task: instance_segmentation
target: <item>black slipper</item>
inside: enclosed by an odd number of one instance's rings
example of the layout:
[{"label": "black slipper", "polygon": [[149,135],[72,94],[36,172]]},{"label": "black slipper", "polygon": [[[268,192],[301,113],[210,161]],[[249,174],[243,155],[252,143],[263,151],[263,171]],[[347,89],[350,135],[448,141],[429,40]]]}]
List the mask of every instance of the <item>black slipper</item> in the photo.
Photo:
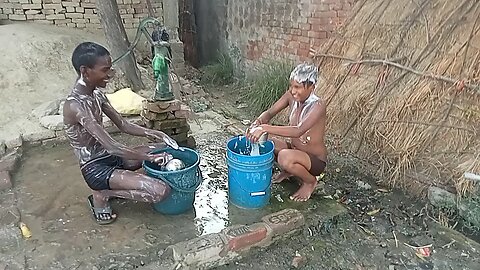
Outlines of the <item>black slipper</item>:
[{"label": "black slipper", "polygon": [[[113,216],[113,212],[110,206],[109,206],[102,208],[98,207],[94,207],[93,200],[93,195],[89,195],[91,196],[88,196],[88,202],[92,212],[94,218],[98,224],[103,225],[109,224],[113,223],[116,219],[116,215],[114,218]],[[101,216],[105,216],[110,217],[107,219],[101,219]]]}]

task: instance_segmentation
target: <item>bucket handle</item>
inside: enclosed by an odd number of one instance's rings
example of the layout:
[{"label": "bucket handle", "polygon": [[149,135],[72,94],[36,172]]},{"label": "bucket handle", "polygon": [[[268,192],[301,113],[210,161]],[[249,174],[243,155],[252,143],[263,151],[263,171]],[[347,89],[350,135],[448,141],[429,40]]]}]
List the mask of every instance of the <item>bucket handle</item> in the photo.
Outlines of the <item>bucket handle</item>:
[{"label": "bucket handle", "polygon": [[192,187],[186,188],[179,187],[170,182],[163,179],[162,180],[170,185],[174,189],[181,192],[187,193],[191,193],[196,191],[199,187],[203,181],[202,173],[199,167],[197,167],[196,172],[196,183]]},{"label": "bucket handle", "polygon": [[265,195],[267,190],[271,187],[272,182],[270,181],[268,185],[264,190],[255,192],[250,192],[244,189],[240,183],[235,179],[233,179],[242,190],[250,194],[251,197],[261,196]]}]

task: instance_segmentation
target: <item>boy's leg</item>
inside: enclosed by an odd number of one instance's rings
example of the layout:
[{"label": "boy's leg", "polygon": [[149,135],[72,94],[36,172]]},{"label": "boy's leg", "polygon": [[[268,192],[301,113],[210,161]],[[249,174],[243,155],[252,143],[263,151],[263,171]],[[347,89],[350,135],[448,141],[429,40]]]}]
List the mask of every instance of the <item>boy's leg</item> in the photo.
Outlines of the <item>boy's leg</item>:
[{"label": "boy's leg", "polygon": [[291,196],[291,199],[295,201],[304,201],[308,200],[315,189],[317,182],[316,176],[311,175],[309,171],[311,167],[311,163],[310,156],[306,153],[299,150],[289,149],[285,149],[280,151],[278,157],[278,161],[282,168],[288,172],[300,178],[301,182],[301,186],[297,192]]},{"label": "boy's leg", "polygon": [[112,197],[116,197],[145,202],[150,202],[154,203],[163,200],[170,192],[170,187],[162,181],[155,179],[143,174],[127,170],[116,169],[112,174],[109,181],[110,190],[95,191],[93,194],[94,196],[94,207],[104,207],[108,206],[108,200]]},{"label": "boy's leg", "polygon": [[[275,158],[278,164],[278,155],[281,150],[288,149],[290,148],[288,143],[284,140],[273,137],[271,138],[270,138],[274,143],[275,148],[274,151]],[[273,177],[272,182],[273,183],[275,184],[280,183],[284,180],[292,176],[292,174],[286,171],[280,166],[281,168],[281,172],[277,174]]]}]

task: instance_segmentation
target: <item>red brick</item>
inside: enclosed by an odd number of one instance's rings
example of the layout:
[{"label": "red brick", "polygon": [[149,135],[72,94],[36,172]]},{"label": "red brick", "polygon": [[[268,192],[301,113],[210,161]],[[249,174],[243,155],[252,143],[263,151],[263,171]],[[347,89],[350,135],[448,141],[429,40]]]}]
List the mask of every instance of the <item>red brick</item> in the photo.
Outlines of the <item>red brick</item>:
[{"label": "red brick", "polygon": [[143,108],[149,111],[157,113],[170,112],[175,111],[180,109],[181,105],[181,103],[177,100],[169,101],[165,102],[159,101],[155,101],[145,100],[143,103]]},{"label": "red brick", "polygon": [[343,4],[340,2],[335,2],[337,3],[330,4],[330,9],[333,10],[343,10],[344,8]]},{"label": "red brick", "polygon": [[310,48],[310,44],[308,43],[300,43],[299,45],[299,49],[309,49]]},{"label": "red brick", "polygon": [[307,30],[307,31],[311,29],[311,24],[309,23],[300,23],[299,25],[299,29],[303,30]]},{"label": "red brick", "polygon": [[310,10],[317,11],[317,12],[320,11],[328,11],[330,10],[330,6],[328,4],[322,3],[316,3],[318,1],[314,1],[315,3],[312,3],[310,6]]},{"label": "red brick", "polygon": [[228,249],[232,251],[237,251],[251,247],[258,244],[262,241],[267,239],[267,227],[263,224],[258,223],[249,226],[241,225],[237,225],[225,228],[222,232],[225,236],[227,240]]},{"label": "red brick", "polygon": [[290,29],[290,33],[293,35],[301,35],[302,31],[299,29]]},{"label": "red brick", "polygon": [[349,12],[343,10],[339,10],[338,12],[337,10],[337,17],[344,18],[348,17],[349,13]]},{"label": "red brick", "polygon": [[302,43],[308,43],[310,42],[310,38],[308,37],[308,33],[309,32],[305,33],[306,34],[298,37],[298,41]]},{"label": "red brick", "polygon": [[9,172],[7,171],[1,171],[0,174],[0,191],[12,188],[12,185]]},{"label": "red brick", "polygon": [[323,39],[327,38],[327,33],[324,31],[309,31],[308,33],[308,37],[313,38],[319,39]]},{"label": "red brick", "polygon": [[301,57],[308,57],[309,55],[309,49],[297,49],[296,54]]},{"label": "red brick", "polygon": [[312,25],[312,31],[334,31],[336,27],[335,24],[331,23],[328,23],[324,24]]}]

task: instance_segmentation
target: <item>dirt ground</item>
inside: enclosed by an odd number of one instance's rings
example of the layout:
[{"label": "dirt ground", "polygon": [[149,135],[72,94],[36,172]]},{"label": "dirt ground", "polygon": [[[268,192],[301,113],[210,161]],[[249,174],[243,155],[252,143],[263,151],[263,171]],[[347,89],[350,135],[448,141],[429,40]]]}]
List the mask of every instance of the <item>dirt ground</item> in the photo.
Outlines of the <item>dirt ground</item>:
[{"label": "dirt ground", "polygon": [[[85,41],[91,41],[106,44],[102,31],[96,30],[88,30],[64,28],[28,23],[15,23],[11,24],[0,25],[0,40],[2,40],[2,50],[0,50],[0,88],[2,103],[0,110],[0,139],[6,140],[20,133],[31,133],[41,129],[37,119],[29,116],[34,109],[43,103],[65,97],[70,91],[76,77],[75,71],[71,65],[71,55],[76,45]],[[145,42],[141,39],[138,54],[145,51]],[[135,34],[128,32],[129,37]]]},{"label": "dirt ground", "polygon": [[[32,229],[32,239],[19,243],[19,249],[5,252],[16,252],[25,269],[137,269],[158,259],[158,255],[168,245],[200,235],[218,231],[231,224],[253,223],[266,213],[289,207],[297,208],[307,214],[307,228],[298,235],[276,244],[270,248],[252,251],[251,256],[217,269],[289,269],[296,253],[307,269],[478,269],[480,245],[456,232],[438,225],[425,209],[425,203],[409,197],[401,192],[377,185],[377,180],[373,177],[375,169],[349,156],[332,151],[324,180],[326,184],[325,192],[317,192],[307,204],[291,203],[287,198],[296,189],[295,182],[274,186],[270,206],[260,211],[244,211],[228,205],[224,153],[225,141],[229,136],[215,118],[227,117],[247,120],[252,117],[237,107],[241,100],[232,100],[233,88],[225,87],[220,91],[207,89],[212,109],[198,116],[199,124],[192,120],[191,125],[202,159],[201,166],[205,180],[196,196],[195,212],[171,218],[157,214],[150,205],[120,200],[113,201],[113,206],[121,216],[114,225],[99,227],[92,220],[86,202],[88,190],[82,179],[71,149],[65,144],[38,147],[26,149],[21,166],[13,176],[15,201],[23,220]],[[75,77],[69,66],[69,58],[74,46],[86,37],[101,41],[97,33],[80,33],[42,26],[0,25],[0,38],[5,44],[0,54],[0,61],[11,65],[0,65],[0,82],[3,98],[0,114],[1,136],[33,127],[38,123],[27,118],[30,111],[43,102],[64,96]],[[320,206],[337,205],[338,201],[348,210],[348,214],[319,226],[317,220],[327,208]],[[414,247],[428,246],[431,254],[427,257],[417,256]],[[118,139],[132,145],[145,142],[120,136]]]},{"label": "dirt ground", "polygon": [[[466,269],[477,269],[480,262],[480,244],[456,231],[438,224],[438,217],[434,216],[425,201],[411,197],[400,190],[393,190],[377,184],[383,182],[374,176],[376,168],[345,153],[330,150],[329,161],[325,175],[325,192],[318,192],[311,199],[318,202],[326,198],[339,202],[348,209],[348,215],[320,228],[311,227],[322,211],[314,212],[307,219],[307,228],[297,237],[288,239],[267,249],[255,252],[253,256],[217,269],[290,269],[295,255],[299,255],[304,263],[304,269]],[[251,115],[241,109],[242,100],[233,98],[235,91],[224,87],[220,89],[212,88],[209,92],[215,111],[223,115],[244,120],[250,119]],[[416,247],[428,246],[430,255],[426,257],[418,256]],[[328,138],[329,149],[335,149],[333,139]],[[282,190],[286,185],[274,186],[274,190]],[[289,183],[290,190],[294,190],[295,183]],[[478,240],[478,235],[469,235]]]}]

